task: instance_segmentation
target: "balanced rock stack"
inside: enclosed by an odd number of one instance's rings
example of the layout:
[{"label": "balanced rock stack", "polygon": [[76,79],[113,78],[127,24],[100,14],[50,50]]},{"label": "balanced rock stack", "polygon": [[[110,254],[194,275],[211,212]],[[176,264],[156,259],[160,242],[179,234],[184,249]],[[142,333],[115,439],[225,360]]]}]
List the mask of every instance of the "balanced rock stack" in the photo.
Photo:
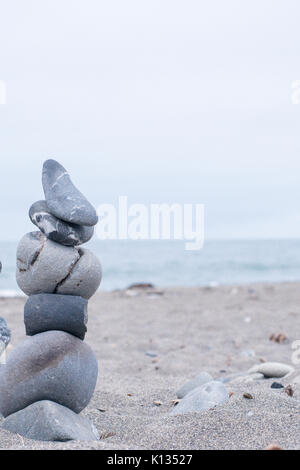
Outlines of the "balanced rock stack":
[{"label": "balanced rock stack", "polygon": [[95,210],[82,194],[75,188],[66,170],[56,160],[48,160],[44,163],[42,181],[46,200],[34,203],[29,210],[30,220],[41,230],[26,234],[20,242],[17,252],[17,281],[20,288],[29,296],[24,311],[24,323],[28,338],[11,352],[5,366],[0,368],[0,412],[6,418],[2,424],[3,428],[32,439],[60,441],[73,440],[95,440],[99,438],[96,429],[90,421],[78,414],[88,405],[97,383],[98,365],[95,355],[88,345],[83,342],[87,328],[87,301],[98,289],[101,279],[101,264],[93,253],[80,246],[92,237],[98,218]]}]

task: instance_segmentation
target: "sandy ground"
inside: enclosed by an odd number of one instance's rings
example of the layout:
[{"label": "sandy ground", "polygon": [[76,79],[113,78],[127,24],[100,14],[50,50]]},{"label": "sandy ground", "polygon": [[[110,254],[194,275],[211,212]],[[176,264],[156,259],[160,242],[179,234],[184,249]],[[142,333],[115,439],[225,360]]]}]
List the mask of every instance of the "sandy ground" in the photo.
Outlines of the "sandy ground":
[{"label": "sandy ground", "polygon": [[[100,375],[92,403],[81,413],[93,420],[102,438],[99,442],[46,443],[31,441],[5,431],[0,430],[0,449],[248,449],[263,449],[273,442],[285,449],[300,449],[300,365],[296,366],[296,372],[287,379],[276,379],[285,385],[291,384],[295,395],[289,396],[283,389],[277,390],[269,388],[274,380],[270,379],[250,384],[225,383],[228,391],[233,393],[228,402],[206,412],[170,417],[177,389],[187,381],[203,371],[211,373],[214,378],[228,377],[233,374],[246,372],[248,368],[263,361],[277,361],[292,365],[292,342],[300,339],[300,283],[220,287],[212,288],[181,288],[132,291],[101,292],[91,299],[89,306],[89,329],[86,340],[94,350],[99,362]],[[23,311],[24,298],[6,299],[0,300],[0,315],[6,318],[13,335],[11,347],[15,347],[24,338]],[[288,338],[283,344],[268,339],[272,333],[282,333]],[[244,392],[252,393],[253,399],[244,398]]]}]

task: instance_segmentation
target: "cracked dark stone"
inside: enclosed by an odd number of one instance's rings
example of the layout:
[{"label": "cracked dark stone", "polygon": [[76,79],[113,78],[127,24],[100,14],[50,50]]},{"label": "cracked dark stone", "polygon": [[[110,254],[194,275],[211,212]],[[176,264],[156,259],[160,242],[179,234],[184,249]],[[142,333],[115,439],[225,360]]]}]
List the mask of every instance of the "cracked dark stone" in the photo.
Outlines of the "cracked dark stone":
[{"label": "cracked dark stone", "polygon": [[32,232],[24,236],[20,241],[17,252],[17,272],[16,277],[18,285],[28,296],[43,293],[52,293],[70,295],[76,295],[88,299],[95,293],[99,286],[101,281],[101,265],[97,257],[87,249],[63,246],[48,239],[40,232]]}]

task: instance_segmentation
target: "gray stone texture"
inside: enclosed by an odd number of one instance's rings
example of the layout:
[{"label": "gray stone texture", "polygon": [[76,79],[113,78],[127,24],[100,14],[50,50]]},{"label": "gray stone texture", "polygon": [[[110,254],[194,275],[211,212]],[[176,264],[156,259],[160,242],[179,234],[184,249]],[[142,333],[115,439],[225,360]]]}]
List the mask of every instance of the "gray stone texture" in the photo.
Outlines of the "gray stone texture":
[{"label": "gray stone texture", "polygon": [[33,403],[24,409],[12,414],[5,419],[1,426],[4,429],[22,436],[26,438],[42,441],[59,441],[63,442],[71,440],[92,441],[99,440],[99,435],[93,423],[87,419],[75,413],[69,409],[52,401],[44,400]]},{"label": "gray stone texture", "polygon": [[79,190],[74,186],[66,169],[56,161],[52,159],[48,159],[43,165],[42,182],[47,205],[51,213],[64,221],[80,225],[89,226],[93,226],[97,224],[98,218],[96,211]]},{"label": "gray stone texture", "polygon": [[50,294],[37,294],[29,297],[25,305],[24,312],[24,319],[26,334],[30,336],[50,330],[57,330],[64,331],[78,337],[83,340],[87,329],[86,325],[88,320],[87,307],[87,300],[77,296]]},{"label": "gray stone texture", "polygon": [[89,346],[79,339],[65,332],[59,331],[48,331],[28,338],[11,352],[8,357],[7,363],[0,368],[0,412],[5,417],[22,409],[37,401],[48,400],[56,402],[71,409],[77,414],[88,405],[94,391],[97,379],[98,369],[97,359]]}]

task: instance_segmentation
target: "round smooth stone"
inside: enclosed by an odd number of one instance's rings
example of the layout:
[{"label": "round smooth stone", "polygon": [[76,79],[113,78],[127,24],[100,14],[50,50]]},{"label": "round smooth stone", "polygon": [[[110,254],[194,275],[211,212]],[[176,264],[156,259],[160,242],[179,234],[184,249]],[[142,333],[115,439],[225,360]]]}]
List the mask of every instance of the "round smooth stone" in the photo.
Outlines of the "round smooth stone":
[{"label": "round smooth stone", "polygon": [[182,398],[194,389],[208,382],[209,382],[213,381],[213,377],[209,374],[206,372],[202,372],[195,378],[189,381],[180,388],[177,392],[177,397],[181,399]]},{"label": "round smooth stone", "polygon": [[80,296],[87,299],[91,297],[96,291],[100,285],[102,273],[100,261],[93,253],[86,249],[65,246],[54,242],[48,239],[40,232],[31,232],[23,237],[20,242],[17,251],[17,269],[16,278],[19,286],[27,296],[43,293],[50,293]]},{"label": "round smooth stone", "polygon": [[172,415],[183,414],[194,412],[199,412],[207,410],[228,400],[229,396],[227,391],[223,383],[216,381],[212,381],[194,389],[185,396],[174,408],[171,413]]},{"label": "round smooth stone", "polygon": [[250,370],[249,368],[248,373],[250,374],[259,373],[264,375],[264,377],[269,378],[280,378],[285,376],[293,372],[294,368],[293,367],[283,363],[270,362],[266,362],[264,363],[253,366]]},{"label": "round smooth stone", "polygon": [[88,404],[93,394],[97,380],[98,368],[97,360],[91,348],[84,342],[70,334],[60,331],[48,331],[28,338],[11,352],[5,365],[0,367],[0,412],[5,417],[22,409],[37,401],[50,400],[67,407],[79,414]]},{"label": "round smooth stone", "polygon": [[21,240],[17,249],[17,282],[20,288],[28,295],[40,293],[53,293],[60,282],[67,277],[75,264],[79,260],[80,256],[77,249],[72,247],[67,247],[56,243],[48,239],[40,232],[32,232],[25,235]]},{"label": "round smooth stone", "polygon": [[37,294],[29,297],[25,305],[24,312],[24,319],[26,335],[30,336],[47,331],[54,330],[64,331],[78,337],[83,340],[87,329],[86,325],[88,320],[87,307],[88,301],[78,296],[65,295],[47,294]]},{"label": "round smooth stone", "polygon": [[30,207],[29,214],[30,219],[42,232],[47,238],[57,243],[68,246],[73,246],[80,245],[89,241],[92,237],[94,233],[94,227],[82,226],[74,224],[68,223],[56,217],[50,213],[46,203],[46,201],[37,201]]},{"label": "round smooth stone", "polygon": [[68,222],[80,225],[89,226],[93,226],[97,224],[98,218],[95,208],[91,205],[79,190],[73,184],[68,173],[64,167],[55,160],[50,159],[45,162],[43,166],[42,181],[46,202],[49,209],[52,214],[61,219]]},{"label": "round smooth stone", "polygon": [[44,400],[33,403],[24,409],[12,414],[5,419],[1,426],[4,429],[27,438],[42,441],[60,441],[62,442],[71,440],[90,441],[99,440],[99,434],[93,423],[86,418],[76,414],[68,408],[51,401]]}]

